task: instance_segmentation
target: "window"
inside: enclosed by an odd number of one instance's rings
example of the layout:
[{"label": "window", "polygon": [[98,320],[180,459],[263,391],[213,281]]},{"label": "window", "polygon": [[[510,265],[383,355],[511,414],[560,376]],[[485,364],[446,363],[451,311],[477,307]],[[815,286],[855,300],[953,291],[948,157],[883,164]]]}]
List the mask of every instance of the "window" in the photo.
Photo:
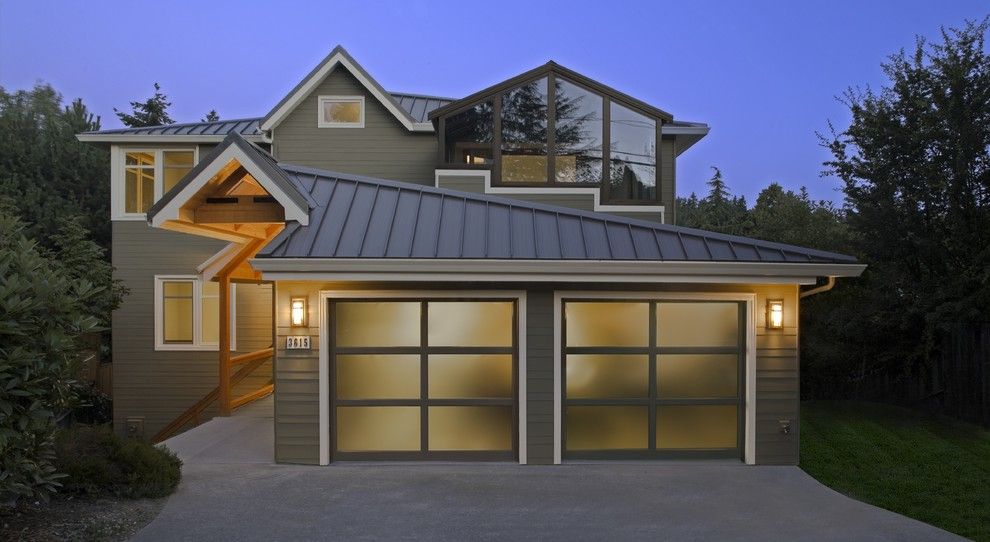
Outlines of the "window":
[{"label": "window", "polygon": [[591,193],[599,190],[601,203],[644,205],[659,203],[657,153],[660,131],[660,119],[636,108],[620,95],[587,81],[579,82],[552,71],[529,81],[497,92],[472,105],[451,112],[439,118],[442,161],[449,165],[491,169],[493,184],[505,186],[567,187]]},{"label": "window", "polygon": [[363,128],[365,120],[364,96],[319,96],[318,101],[318,128]]},{"label": "window", "polygon": [[564,301],[563,374],[564,449],[568,457],[625,457],[629,458],[672,457],[684,453],[717,457],[737,457],[742,447],[741,416],[744,412],[744,376],[743,305],[737,302],[707,301],[595,301]]},{"label": "window", "polygon": [[[155,306],[156,350],[217,350],[219,342],[219,284],[211,281],[204,282],[193,276],[155,276]],[[235,303],[231,302],[231,350],[235,349]],[[236,296],[235,285],[231,284],[231,300]]]},{"label": "window", "polygon": [[170,190],[194,167],[198,154],[196,149],[134,149],[122,148],[116,156],[114,172],[113,215],[115,219],[125,218],[143,219],[144,215],[157,199]]}]

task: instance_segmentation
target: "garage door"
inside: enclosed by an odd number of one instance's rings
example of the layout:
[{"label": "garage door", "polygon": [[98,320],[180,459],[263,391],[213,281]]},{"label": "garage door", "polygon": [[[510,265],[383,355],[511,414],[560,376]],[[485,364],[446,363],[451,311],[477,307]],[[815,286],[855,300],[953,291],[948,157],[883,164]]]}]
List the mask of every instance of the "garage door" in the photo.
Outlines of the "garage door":
[{"label": "garage door", "polygon": [[517,363],[516,306],[514,301],[482,299],[349,299],[329,302],[331,383],[331,434],[333,459],[432,459],[509,460],[517,458]]},{"label": "garage door", "polygon": [[575,300],[564,301],[563,356],[563,440],[565,457],[581,458],[740,457],[743,449],[744,383],[744,303],[734,302],[639,300],[635,301]]}]

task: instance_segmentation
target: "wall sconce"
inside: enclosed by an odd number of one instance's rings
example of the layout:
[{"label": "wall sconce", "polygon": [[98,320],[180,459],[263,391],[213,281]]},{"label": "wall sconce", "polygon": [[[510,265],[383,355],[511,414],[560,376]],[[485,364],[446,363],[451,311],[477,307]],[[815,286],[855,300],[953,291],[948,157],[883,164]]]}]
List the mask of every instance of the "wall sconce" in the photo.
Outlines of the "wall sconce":
[{"label": "wall sconce", "polygon": [[767,300],[766,328],[770,329],[779,329],[783,328],[783,300]]},{"label": "wall sconce", "polygon": [[291,326],[296,327],[302,327],[307,325],[307,300],[304,296],[297,298],[292,298],[290,306],[291,308],[290,316],[291,322]]}]

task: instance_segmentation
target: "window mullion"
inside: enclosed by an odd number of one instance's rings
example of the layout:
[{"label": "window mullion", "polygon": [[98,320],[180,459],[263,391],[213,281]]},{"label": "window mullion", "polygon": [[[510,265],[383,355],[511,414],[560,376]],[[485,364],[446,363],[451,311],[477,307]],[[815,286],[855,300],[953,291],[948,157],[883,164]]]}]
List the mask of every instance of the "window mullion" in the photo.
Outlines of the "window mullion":
[{"label": "window mullion", "polygon": [[556,93],[555,74],[551,71],[548,76],[548,87],[547,94],[548,106],[547,113],[548,117],[547,128],[547,184],[555,184],[555,149],[556,101],[555,97]]},{"label": "window mullion", "polygon": [[154,176],[153,188],[154,192],[153,203],[157,201],[162,197],[163,193],[164,163],[163,165],[164,155],[164,151],[160,149],[155,151]]}]

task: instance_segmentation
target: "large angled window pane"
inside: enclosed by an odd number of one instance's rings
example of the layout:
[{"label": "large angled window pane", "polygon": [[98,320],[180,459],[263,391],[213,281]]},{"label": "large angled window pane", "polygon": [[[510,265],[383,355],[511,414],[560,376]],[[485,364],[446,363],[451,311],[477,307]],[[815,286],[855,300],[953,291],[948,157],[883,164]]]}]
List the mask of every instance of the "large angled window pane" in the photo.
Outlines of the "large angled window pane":
[{"label": "large angled window pane", "polygon": [[593,354],[567,354],[566,359],[566,394],[568,399],[593,398],[632,398],[647,397],[649,393],[649,368],[648,355]]},{"label": "large angled window pane", "polygon": [[512,398],[512,354],[435,354],[428,357],[429,393],[430,398]]},{"label": "large angled window pane", "polygon": [[565,307],[566,333],[566,344],[573,347],[592,346],[644,347],[649,345],[649,305],[645,302],[566,302]]},{"label": "large angled window pane", "polygon": [[610,106],[610,133],[609,196],[611,200],[624,201],[656,201],[656,154],[657,150],[656,131],[656,120],[633,111],[613,101]]},{"label": "large angled window pane", "polygon": [[739,304],[734,302],[660,302],[657,311],[657,322],[658,344],[662,347],[734,347],[739,345]]},{"label": "large angled window pane", "polygon": [[659,397],[663,399],[678,398],[697,398],[736,397],[738,392],[739,356],[734,354],[679,354],[675,355],[659,355],[657,363],[657,380]]},{"label": "large angled window pane", "polygon": [[573,450],[644,449],[648,447],[649,434],[648,419],[648,408],[643,406],[567,406],[566,411],[566,449]]},{"label": "large angled window pane", "polygon": [[336,408],[336,433],[338,450],[347,452],[370,451],[417,451],[421,449],[420,424],[420,408],[413,406],[361,406],[357,407],[341,406]]},{"label": "large angled window pane", "polygon": [[502,113],[501,126],[502,138],[501,181],[507,183],[547,183],[548,101],[548,78],[543,78],[505,92],[502,96]]},{"label": "large angled window pane", "polygon": [[420,302],[336,302],[336,331],[337,347],[373,347],[420,346]]},{"label": "large angled window pane", "polygon": [[417,399],[421,396],[420,383],[420,356],[416,354],[388,354],[352,355],[338,354],[336,358],[336,390],[338,399]]},{"label": "large angled window pane", "polygon": [[463,302],[431,301],[428,305],[428,340],[430,346],[512,346],[513,326],[513,303],[509,301],[481,301]]},{"label": "large angled window pane", "polygon": [[444,122],[445,159],[447,163],[460,164],[489,164],[493,160],[492,143],[494,139],[494,116],[492,102],[486,101],[475,105],[459,113],[445,117]]},{"label": "large angled window pane", "polygon": [[141,213],[146,211],[153,202],[154,196],[154,168],[125,168],[125,212],[130,213]]},{"label": "large angled window pane", "polygon": [[163,151],[163,193],[167,192],[177,184],[193,167],[194,155],[194,151]]},{"label": "large angled window pane", "polygon": [[602,97],[561,78],[555,78],[555,180],[561,183],[589,183],[600,184],[602,177],[602,153],[603,101]]},{"label": "large angled window pane", "polygon": [[437,451],[503,451],[512,450],[513,424],[512,406],[436,406],[428,408],[429,430],[428,441],[430,450]]},{"label": "large angled window pane", "polygon": [[662,406],[657,409],[657,438],[656,445],[658,449],[695,449],[736,448],[738,435],[738,412],[736,405],[679,405],[677,406]]}]

